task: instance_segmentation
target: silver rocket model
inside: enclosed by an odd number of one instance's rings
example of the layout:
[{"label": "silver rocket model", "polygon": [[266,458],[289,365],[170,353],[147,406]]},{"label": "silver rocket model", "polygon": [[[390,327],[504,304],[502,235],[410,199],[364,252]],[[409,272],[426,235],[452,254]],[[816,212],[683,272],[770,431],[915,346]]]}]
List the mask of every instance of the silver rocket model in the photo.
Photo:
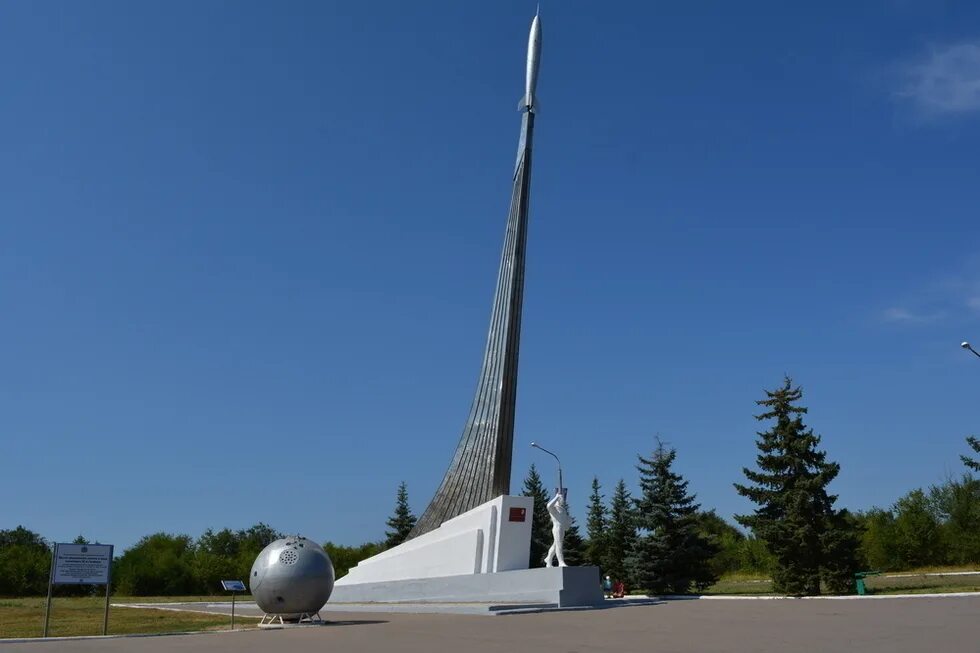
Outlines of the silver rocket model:
[{"label": "silver rocket model", "polygon": [[535,93],[540,62],[541,40],[541,30],[540,15],[536,14],[532,22],[530,29],[527,54],[525,93],[519,102],[518,109],[522,111],[536,112],[538,105]]}]

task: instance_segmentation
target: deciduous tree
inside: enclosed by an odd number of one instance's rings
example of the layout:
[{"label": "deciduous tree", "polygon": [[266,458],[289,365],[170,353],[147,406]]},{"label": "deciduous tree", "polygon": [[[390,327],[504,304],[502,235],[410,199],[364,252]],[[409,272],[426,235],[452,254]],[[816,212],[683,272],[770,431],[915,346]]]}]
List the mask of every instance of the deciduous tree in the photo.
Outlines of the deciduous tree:
[{"label": "deciduous tree", "polygon": [[377,554],[385,550],[384,543],[367,543],[357,546],[349,546],[337,545],[327,541],[323,546],[333,564],[336,578],[340,578],[344,576],[361,561]]},{"label": "deciduous tree", "polygon": [[194,573],[194,557],[195,551],[193,539],[186,535],[174,535],[166,533],[157,533],[142,538],[138,543],[126,551],[118,560],[115,571],[115,581],[118,593],[125,595],[136,596],[194,594],[204,590]]},{"label": "deciduous tree", "polygon": [[47,591],[47,585],[51,560],[51,552],[47,541],[40,535],[21,526],[14,529],[0,531],[0,596],[29,596],[44,595]]},{"label": "deciduous tree", "polygon": [[942,524],[942,533],[945,551],[950,563],[958,565],[972,565],[980,563],[980,481],[968,473],[959,478],[951,478],[939,485],[930,488],[929,498],[932,511]]},{"label": "deciduous tree", "polygon": [[905,568],[911,568],[945,563],[945,555],[940,523],[932,511],[928,497],[922,489],[915,489],[898,500],[895,505],[894,539],[898,565]]}]

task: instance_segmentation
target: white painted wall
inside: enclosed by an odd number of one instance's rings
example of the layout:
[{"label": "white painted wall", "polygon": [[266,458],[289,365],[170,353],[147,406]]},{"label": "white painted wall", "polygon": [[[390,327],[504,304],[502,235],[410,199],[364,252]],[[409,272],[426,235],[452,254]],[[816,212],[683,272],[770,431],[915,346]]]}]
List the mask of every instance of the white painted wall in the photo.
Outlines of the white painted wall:
[{"label": "white painted wall", "polygon": [[[496,535],[496,549],[492,565],[489,570],[495,572],[529,569],[529,562],[532,518],[534,509],[533,498],[521,496],[501,496],[493,501],[500,501],[498,533]],[[523,509],[525,517],[523,522],[509,520],[510,508]]]},{"label": "white painted wall", "polygon": [[[533,498],[503,495],[446,522],[439,528],[361,562],[335,584],[343,585],[509,571],[528,568],[533,507]],[[524,521],[510,521],[512,507],[519,513],[523,510]]]}]

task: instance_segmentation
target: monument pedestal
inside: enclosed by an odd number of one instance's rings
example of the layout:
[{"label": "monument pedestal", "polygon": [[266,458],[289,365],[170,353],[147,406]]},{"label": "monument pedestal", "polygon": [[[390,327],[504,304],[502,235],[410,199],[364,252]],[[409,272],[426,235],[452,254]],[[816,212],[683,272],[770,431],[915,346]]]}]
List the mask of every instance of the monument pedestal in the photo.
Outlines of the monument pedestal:
[{"label": "monument pedestal", "polygon": [[528,568],[533,500],[528,497],[503,495],[445,522],[438,528],[362,561],[335,583],[335,588],[358,584],[474,574],[484,574]]},{"label": "monument pedestal", "polygon": [[330,603],[466,602],[483,603],[544,603],[563,607],[601,603],[603,599],[597,567],[528,568],[533,510],[533,498],[503,495],[445,522],[438,528],[361,562],[335,583]]},{"label": "monument pedestal", "polygon": [[341,603],[492,603],[504,605],[525,604],[543,604],[561,607],[598,605],[604,601],[598,567],[548,567],[483,574],[472,574],[344,585],[337,584],[329,601],[331,605]]}]

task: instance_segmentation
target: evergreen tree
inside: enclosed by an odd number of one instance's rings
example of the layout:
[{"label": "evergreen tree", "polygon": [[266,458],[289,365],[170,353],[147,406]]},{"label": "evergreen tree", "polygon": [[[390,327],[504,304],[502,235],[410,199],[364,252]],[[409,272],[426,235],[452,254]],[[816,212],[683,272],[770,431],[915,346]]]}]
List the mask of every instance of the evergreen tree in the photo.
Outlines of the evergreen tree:
[{"label": "evergreen tree", "polygon": [[606,557],[603,569],[613,580],[627,582],[626,559],[633,546],[636,530],[631,498],[624,481],[620,479],[616,486],[611,500],[606,542]]},{"label": "evergreen tree", "polygon": [[601,487],[598,478],[594,476],[586,524],[588,540],[585,553],[585,559],[589,565],[597,566],[601,568],[605,566],[607,530],[607,523],[608,519],[607,510],[603,502],[603,497],[600,493]]},{"label": "evergreen tree", "polygon": [[[563,557],[567,565],[572,566],[581,566],[587,563],[586,557],[587,553],[587,545],[581,535],[579,527],[574,517],[571,517],[571,526],[565,531],[563,541]],[[570,508],[566,500],[566,510],[570,513]],[[549,547],[551,540],[549,536]]]},{"label": "evergreen tree", "polygon": [[846,514],[835,510],[836,496],[828,494],[827,485],[839,474],[839,464],[826,461],[826,452],[819,450],[820,437],[804,425],[801,417],[808,409],[796,404],[802,399],[802,390],[787,377],[782,387],[774,391],[766,391],[767,398],[757,402],[766,411],[756,417],[759,421],[775,419],[775,423],[769,430],[758,433],[758,471],[742,469],[751,485],[734,484],[738,493],[747,497],[758,506],[752,515],[736,516],[737,520],[765,542],[774,559],[773,584],[775,591],[795,595],[818,595],[822,576],[831,590],[851,589],[856,568],[858,540],[856,530]]},{"label": "evergreen tree", "polygon": [[671,470],[677,450],[666,448],[658,437],[656,449],[650,459],[639,456],[641,496],[636,500],[636,523],[639,533],[628,561],[628,567],[637,586],[655,594],[686,594],[693,586],[700,590],[713,583],[717,578],[711,567],[711,560],[718,549],[701,533],[699,513],[700,504],[695,503],[695,496],[687,492],[688,482]]},{"label": "evergreen tree", "polygon": [[533,462],[524,481],[523,496],[530,497],[534,500],[533,510],[529,566],[531,568],[544,566],[544,557],[552,543],[551,520],[547,510],[547,505],[549,497]]},{"label": "evergreen tree", "polygon": [[862,530],[858,518],[845,509],[837,511],[831,509],[825,517],[824,529],[821,535],[821,577],[826,588],[832,594],[849,594],[855,591],[854,575],[862,565],[860,547]]},{"label": "evergreen tree", "polygon": [[[975,471],[980,471],[980,459],[973,459],[965,455],[961,455],[961,459],[968,468]],[[965,440],[975,453],[980,454],[980,439],[972,436],[968,436]]]},{"label": "evergreen tree", "polygon": [[385,548],[391,548],[404,542],[415,525],[418,518],[412,512],[409,505],[406,484],[403,480],[399,485],[397,493],[395,513],[386,521],[387,525],[391,530],[386,532]]}]

